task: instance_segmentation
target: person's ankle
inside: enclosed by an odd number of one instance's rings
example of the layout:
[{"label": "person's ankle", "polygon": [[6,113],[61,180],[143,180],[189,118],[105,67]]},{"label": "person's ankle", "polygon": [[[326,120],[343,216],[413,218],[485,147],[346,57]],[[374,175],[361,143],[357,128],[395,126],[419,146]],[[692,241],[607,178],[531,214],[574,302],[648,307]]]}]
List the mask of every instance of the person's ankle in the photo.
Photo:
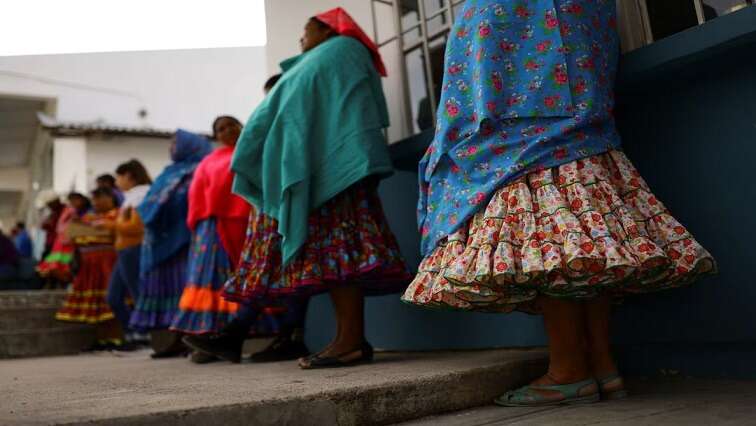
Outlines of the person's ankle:
[{"label": "person's ankle", "polygon": [[550,368],[547,374],[548,377],[557,384],[567,384],[574,383],[585,380],[591,377],[590,371],[586,368],[563,368],[565,369]]},{"label": "person's ankle", "polygon": [[618,369],[614,361],[610,358],[604,358],[600,359],[591,359],[591,372],[594,377],[601,378],[617,373]]}]

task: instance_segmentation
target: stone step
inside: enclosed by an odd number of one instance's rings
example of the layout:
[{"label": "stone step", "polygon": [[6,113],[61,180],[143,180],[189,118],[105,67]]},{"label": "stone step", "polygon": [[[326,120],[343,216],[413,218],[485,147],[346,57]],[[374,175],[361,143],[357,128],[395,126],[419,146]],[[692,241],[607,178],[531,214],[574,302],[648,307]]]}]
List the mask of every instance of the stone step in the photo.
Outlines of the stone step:
[{"label": "stone step", "polygon": [[62,324],[61,325],[44,329],[28,329],[6,330],[0,331],[0,358],[16,358],[50,356],[76,354],[83,349],[92,345],[95,339],[95,332],[94,327],[86,325]]},{"label": "stone step", "polygon": [[294,362],[259,364],[247,362],[236,364],[222,362],[196,366],[183,359],[150,360],[148,351],[87,354],[77,356],[5,361],[0,369],[0,417],[5,425],[37,424],[74,425],[225,425],[384,425],[489,404],[493,398],[544,373],[547,365],[547,354],[540,350],[498,350],[409,353],[378,353],[374,363],[347,368],[301,371]]},{"label": "stone step", "polygon": [[59,307],[22,308],[18,308],[0,308],[0,331],[29,330],[41,330],[65,326],[68,324],[56,320],[55,315]]},{"label": "stone step", "polygon": [[66,294],[66,290],[33,290],[29,291],[0,291],[0,309],[25,308],[31,309],[36,308],[56,308],[62,305]]}]

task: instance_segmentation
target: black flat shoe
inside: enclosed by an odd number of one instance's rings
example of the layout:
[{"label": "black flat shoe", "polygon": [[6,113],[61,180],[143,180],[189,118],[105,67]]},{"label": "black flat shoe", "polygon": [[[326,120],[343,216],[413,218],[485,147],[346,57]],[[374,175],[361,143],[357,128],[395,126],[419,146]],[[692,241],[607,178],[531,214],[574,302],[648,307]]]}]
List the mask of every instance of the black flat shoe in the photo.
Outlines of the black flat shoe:
[{"label": "black flat shoe", "polygon": [[153,359],[164,359],[178,357],[185,357],[189,353],[189,349],[186,346],[182,345],[182,347],[170,348],[160,351],[153,352],[150,356]]},{"label": "black flat shoe", "polygon": [[212,355],[197,351],[191,353],[190,360],[191,362],[197,364],[205,364],[220,361],[220,359]]},{"label": "black flat shoe", "polygon": [[240,363],[244,339],[227,333],[221,333],[210,335],[187,335],[182,338],[183,343],[193,350],[200,352],[234,363]]},{"label": "black flat shoe", "polygon": [[309,351],[304,342],[297,340],[293,340],[289,335],[276,338],[270,345],[260,352],[255,353],[250,356],[250,361],[258,363],[288,361],[298,359],[309,355]]},{"label": "black flat shoe", "polygon": [[[354,366],[362,364],[371,363],[374,358],[374,351],[372,346],[365,341],[360,348],[346,352],[340,355],[329,357],[324,357],[318,354],[307,356],[309,357],[304,358],[306,365],[299,364],[300,368],[304,370],[311,369],[334,368],[338,368]],[[343,359],[357,352],[362,352],[358,358],[344,360]]]}]

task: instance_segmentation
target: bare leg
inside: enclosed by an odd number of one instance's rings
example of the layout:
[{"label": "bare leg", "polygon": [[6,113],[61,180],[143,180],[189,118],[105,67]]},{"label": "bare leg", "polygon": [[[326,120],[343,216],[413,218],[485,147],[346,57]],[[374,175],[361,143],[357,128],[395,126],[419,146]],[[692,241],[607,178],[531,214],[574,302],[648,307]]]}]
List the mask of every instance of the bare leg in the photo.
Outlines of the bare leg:
[{"label": "bare leg", "polygon": [[581,303],[577,302],[547,297],[542,297],[539,302],[543,308],[545,328],[548,335],[550,360],[548,374],[533,383],[540,384],[566,384],[578,382],[589,378],[591,374],[585,350],[586,345],[584,308]]},{"label": "bare leg", "polygon": [[[336,317],[337,327],[336,336],[329,346],[317,355],[324,357],[338,357],[347,362],[352,358],[359,358],[361,354],[360,348],[364,340],[364,296],[361,288],[354,286],[350,286],[331,289],[331,297]],[[304,358],[300,360],[300,365],[306,365],[308,361]]]},{"label": "bare leg", "polygon": [[[588,358],[590,365],[590,370],[594,377],[601,379],[617,372],[617,368],[610,349],[610,327],[611,299],[608,295],[603,297],[584,302],[585,310],[585,320],[587,340]],[[621,379],[618,378],[602,386],[603,390],[609,391],[620,389],[624,386]]]}]

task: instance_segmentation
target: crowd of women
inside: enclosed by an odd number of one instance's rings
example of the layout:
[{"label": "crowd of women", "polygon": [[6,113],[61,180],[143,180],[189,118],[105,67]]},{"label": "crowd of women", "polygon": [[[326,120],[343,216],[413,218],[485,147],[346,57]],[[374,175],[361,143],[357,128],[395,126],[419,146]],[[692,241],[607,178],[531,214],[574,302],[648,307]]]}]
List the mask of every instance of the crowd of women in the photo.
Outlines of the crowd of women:
[{"label": "crowd of women", "polygon": [[[377,47],[340,7],[308,20],[301,40],[302,54],[281,63],[282,76],[269,82],[267,96],[245,125],[230,116],[219,117],[212,126],[215,151],[203,136],[178,130],[171,153],[173,161],[153,183],[138,160],[128,161],[115,170],[117,191],[104,185],[87,198],[73,193],[58,223],[58,240],[42,269],[63,268],[75,250],[79,258],[72,289],[58,319],[98,323],[102,345],[120,344],[123,331],[135,341],[145,331],[167,329],[184,338],[153,354],[157,357],[176,355],[190,347],[194,361],[240,360],[242,341],[251,334],[277,334],[279,339],[252,359],[259,362],[297,358],[301,369],[340,367],[373,361],[373,350],[364,335],[364,296],[403,292],[402,301],[420,306],[490,312],[524,311],[544,314],[551,358],[548,373],[531,384],[501,396],[496,403],[511,406],[588,402],[625,396],[624,386],[609,349],[609,315],[612,300],[624,295],[678,287],[716,269],[714,260],[652,193],[621,149],[613,118],[613,82],[619,52],[614,1],[575,2],[568,0],[523,2],[468,0],[449,37],[435,138],[419,166],[420,194],[418,209],[424,259],[414,280],[408,271],[382,211],[376,184],[393,171],[383,133],[389,120],[379,78],[387,73]],[[311,355],[301,341],[308,297],[329,292],[337,321],[333,342]]]}]

